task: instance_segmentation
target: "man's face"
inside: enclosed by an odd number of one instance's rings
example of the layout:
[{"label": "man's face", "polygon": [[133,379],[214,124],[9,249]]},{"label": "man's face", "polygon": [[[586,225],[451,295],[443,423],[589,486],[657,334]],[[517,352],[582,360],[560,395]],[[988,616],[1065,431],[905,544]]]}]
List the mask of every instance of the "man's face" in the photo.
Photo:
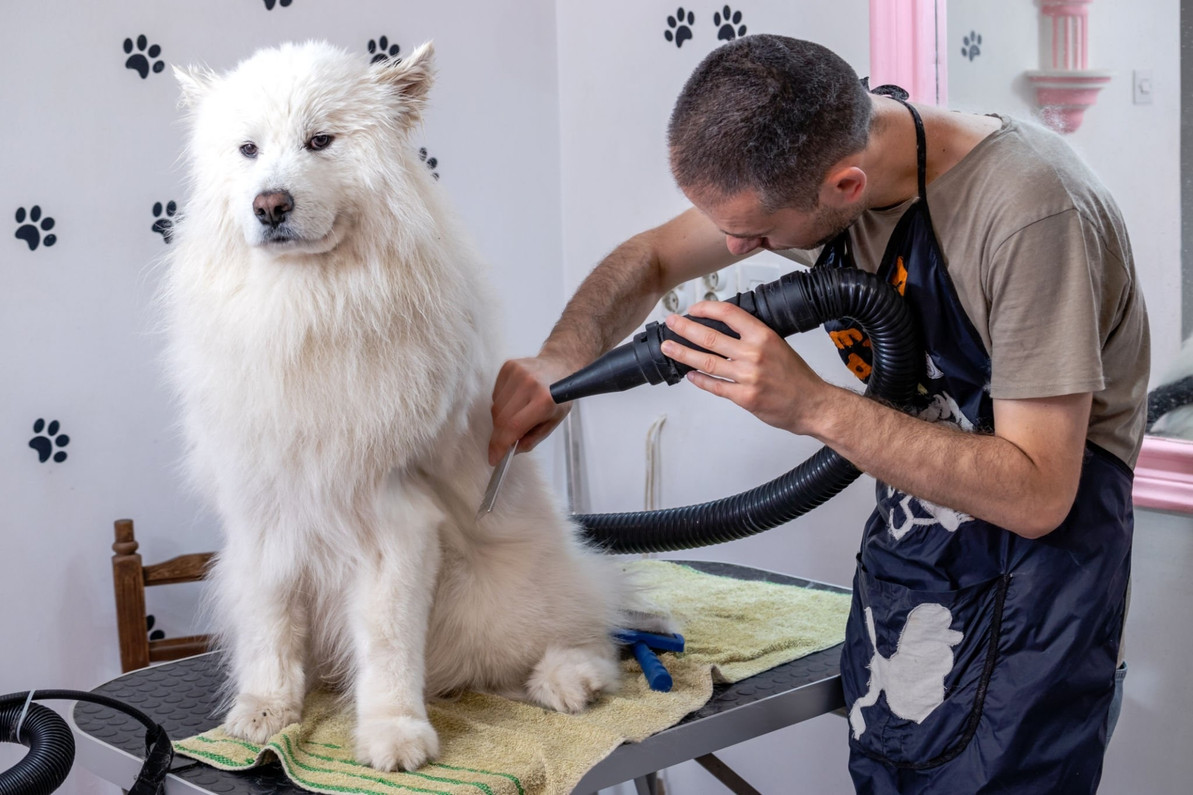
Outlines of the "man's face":
[{"label": "man's face", "polygon": [[736,255],[743,255],[760,248],[771,250],[792,248],[811,249],[828,242],[851,225],[861,213],[861,207],[831,208],[822,204],[810,210],[802,210],[788,207],[767,213],[755,191],[747,190],[730,197],[711,200],[695,192],[688,193],[688,198],[726,235],[726,244],[730,252]]}]

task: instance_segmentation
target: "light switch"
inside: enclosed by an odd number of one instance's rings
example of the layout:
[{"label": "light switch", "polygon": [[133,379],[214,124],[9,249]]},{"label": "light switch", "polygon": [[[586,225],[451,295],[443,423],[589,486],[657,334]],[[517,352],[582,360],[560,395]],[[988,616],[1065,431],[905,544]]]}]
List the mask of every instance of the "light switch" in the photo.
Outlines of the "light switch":
[{"label": "light switch", "polygon": [[1135,70],[1133,73],[1133,96],[1135,104],[1151,104],[1153,101],[1153,83],[1151,70]]}]

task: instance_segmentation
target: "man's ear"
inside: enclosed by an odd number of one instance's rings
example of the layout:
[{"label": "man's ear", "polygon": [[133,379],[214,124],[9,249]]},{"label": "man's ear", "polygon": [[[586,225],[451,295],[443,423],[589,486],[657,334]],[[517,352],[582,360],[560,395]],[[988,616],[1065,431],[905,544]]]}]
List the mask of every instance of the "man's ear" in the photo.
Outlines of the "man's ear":
[{"label": "man's ear", "polygon": [[833,167],[821,187],[820,201],[834,207],[844,207],[857,203],[863,196],[867,182],[867,175],[859,166],[843,162]]},{"label": "man's ear", "polygon": [[428,41],[416,48],[411,55],[396,61],[382,61],[372,67],[376,79],[388,85],[398,100],[400,113],[412,123],[419,118],[426,103],[426,99],[434,77],[434,51],[432,42]]},{"label": "man's ear", "polygon": [[192,67],[183,67],[173,66],[173,73],[180,86],[181,91],[180,100],[180,106],[193,109],[210,90],[218,78],[213,71],[205,67],[196,66]]}]

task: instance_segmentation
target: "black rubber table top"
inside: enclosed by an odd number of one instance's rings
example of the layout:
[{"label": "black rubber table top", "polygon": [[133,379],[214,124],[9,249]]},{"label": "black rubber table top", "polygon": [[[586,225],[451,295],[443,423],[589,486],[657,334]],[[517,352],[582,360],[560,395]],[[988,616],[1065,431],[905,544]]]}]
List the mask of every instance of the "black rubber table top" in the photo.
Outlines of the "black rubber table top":
[{"label": "black rubber table top", "polygon": [[[224,679],[218,652],[134,671],[92,690],[139,708],[164,727],[170,737],[177,740],[207,731],[223,722],[218,703]],[[839,645],[771,669],[737,683],[717,686],[709,702],[683,719],[679,724],[642,742],[647,745],[680,726],[729,712],[759,701],[839,676]],[[174,761],[174,775],[213,793],[238,793],[248,795],[306,793],[291,784],[277,761],[243,772],[222,771],[181,756]],[[74,708],[74,720],[80,731],[143,759],[145,728],[131,717],[99,705],[79,701]],[[847,589],[733,564],[695,561],[678,561],[701,571],[744,580],[766,581],[841,592]],[[835,707],[843,706],[843,697],[838,696]]]}]

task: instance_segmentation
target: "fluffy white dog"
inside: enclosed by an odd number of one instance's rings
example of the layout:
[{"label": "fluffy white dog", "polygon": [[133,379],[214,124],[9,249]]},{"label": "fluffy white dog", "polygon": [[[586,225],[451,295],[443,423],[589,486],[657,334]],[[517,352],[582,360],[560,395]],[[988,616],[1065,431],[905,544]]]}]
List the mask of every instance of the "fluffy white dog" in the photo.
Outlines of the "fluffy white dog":
[{"label": "fluffy white dog", "polygon": [[170,335],[169,365],[181,397],[190,468],[223,519],[226,540],[212,573],[216,613],[235,691],[225,725],[230,733],[259,743],[299,718],[305,692],[320,682],[341,687],[355,706],[357,759],[380,769],[416,768],[437,753],[437,735],[428,721],[424,698],[469,687],[505,694],[562,711],[576,711],[618,683],[617,654],[609,634],[632,597],[616,562],[584,549],[529,456],[516,456],[494,513],[475,519],[491,470],[486,461],[491,386],[499,363],[492,298],[483,268],[409,140],[432,81],[432,48],[427,43],[400,62],[373,64],[324,44],[310,43],[261,51],[224,76],[202,70],[178,71],[192,127],[189,143],[192,189],[168,264],[164,297]]}]

